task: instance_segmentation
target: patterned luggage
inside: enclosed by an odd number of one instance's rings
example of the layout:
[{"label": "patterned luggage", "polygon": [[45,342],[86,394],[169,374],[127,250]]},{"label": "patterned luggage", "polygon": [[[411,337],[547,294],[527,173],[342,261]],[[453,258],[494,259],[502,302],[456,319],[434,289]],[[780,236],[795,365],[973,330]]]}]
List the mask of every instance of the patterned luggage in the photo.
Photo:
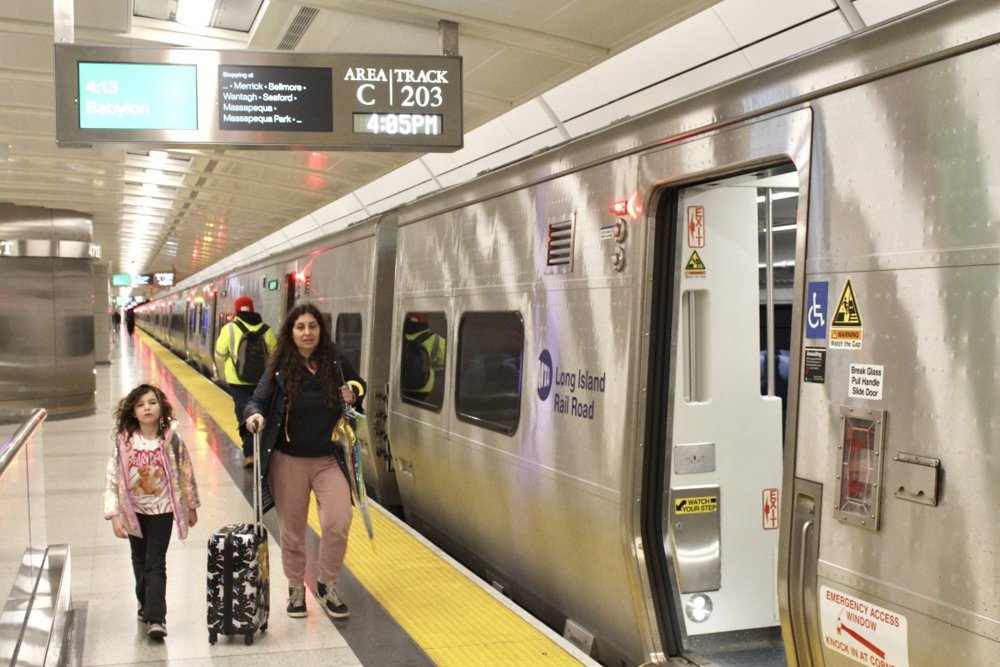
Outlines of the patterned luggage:
[{"label": "patterned luggage", "polygon": [[212,535],[208,544],[207,617],[210,644],[215,645],[218,635],[244,635],[246,645],[252,645],[255,631],[266,632],[269,615],[269,581],[268,534],[262,523],[259,445],[259,432],[254,434],[254,454],[253,523],[227,525]]}]

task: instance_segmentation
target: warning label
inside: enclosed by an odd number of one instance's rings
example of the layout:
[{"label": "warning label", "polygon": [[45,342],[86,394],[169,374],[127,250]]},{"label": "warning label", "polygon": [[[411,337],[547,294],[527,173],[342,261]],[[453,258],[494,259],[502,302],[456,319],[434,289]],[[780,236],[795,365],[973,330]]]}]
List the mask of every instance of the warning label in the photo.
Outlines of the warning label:
[{"label": "warning label", "polygon": [[707,273],[706,268],[700,257],[696,251],[693,251],[685,267],[685,277],[694,278],[704,278]]},{"label": "warning label", "polygon": [[907,622],[905,616],[821,585],[820,592],[820,606],[824,647],[828,650],[847,657],[861,664],[873,667],[909,667],[908,650]]},{"label": "warning label", "polygon": [[707,497],[698,497],[678,499],[674,501],[676,514],[712,513],[718,510],[718,501],[717,496],[709,496]]},{"label": "warning label", "polygon": [[862,349],[863,339],[863,323],[859,305],[856,299],[850,277],[846,282],[830,325],[830,349],[847,349],[858,350]]},{"label": "warning label", "polygon": [[872,400],[882,400],[882,394],[884,374],[884,368],[880,365],[858,364],[850,364],[850,375],[849,379],[850,389],[850,396]]}]

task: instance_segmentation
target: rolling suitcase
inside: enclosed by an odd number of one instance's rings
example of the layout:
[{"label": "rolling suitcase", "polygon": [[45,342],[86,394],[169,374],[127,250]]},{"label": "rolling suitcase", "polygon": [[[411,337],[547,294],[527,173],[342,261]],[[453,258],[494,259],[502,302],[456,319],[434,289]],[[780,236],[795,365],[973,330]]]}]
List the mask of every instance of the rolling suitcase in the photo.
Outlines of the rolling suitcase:
[{"label": "rolling suitcase", "polygon": [[246,645],[251,645],[256,631],[266,632],[269,615],[269,585],[268,534],[262,523],[261,478],[259,450],[260,431],[253,433],[254,442],[253,523],[229,524],[210,536],[208,548],[207,601],[207,619],[210,644],[215,644],[219,635],[244,635]]}]

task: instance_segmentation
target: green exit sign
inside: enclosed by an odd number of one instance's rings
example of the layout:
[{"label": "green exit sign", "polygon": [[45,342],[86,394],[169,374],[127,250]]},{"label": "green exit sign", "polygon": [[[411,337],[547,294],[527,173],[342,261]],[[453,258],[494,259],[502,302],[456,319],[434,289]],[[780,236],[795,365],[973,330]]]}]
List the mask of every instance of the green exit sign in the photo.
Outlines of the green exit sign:
[{"label": "green exit sign", "polygon": [[131,274],[112,274],[112,287],[130,287],[132,284],[132,278]]}]

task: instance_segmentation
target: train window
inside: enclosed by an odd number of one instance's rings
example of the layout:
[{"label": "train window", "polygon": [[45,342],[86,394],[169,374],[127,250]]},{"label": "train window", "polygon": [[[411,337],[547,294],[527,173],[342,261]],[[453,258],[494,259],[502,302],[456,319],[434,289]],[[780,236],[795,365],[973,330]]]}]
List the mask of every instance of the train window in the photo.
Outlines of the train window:
[{"label": "train window", "polygon": [[524,327],[521,315],[516,312],[482,312],[465,314],[460,322],[456,378],[456,411],[460,420],[476,424],[485,428],[510,435],[515,433],[519,422],[522,366],[524,342]]},{"label": "train window", "polygon": [[360,373],[361,369],[362,329],[362,319],[360,313],[343,313],[338,315],[336,323],[335,341],[342,354],[348,359],[353,367]]},{"label": "train window", "polygon": [[447,323],[444,313],[436,312],[408,312],[405,316],[401,354],[400,375],[400,394],[404,402],[437,412],[441,409],[444,396]]}]

